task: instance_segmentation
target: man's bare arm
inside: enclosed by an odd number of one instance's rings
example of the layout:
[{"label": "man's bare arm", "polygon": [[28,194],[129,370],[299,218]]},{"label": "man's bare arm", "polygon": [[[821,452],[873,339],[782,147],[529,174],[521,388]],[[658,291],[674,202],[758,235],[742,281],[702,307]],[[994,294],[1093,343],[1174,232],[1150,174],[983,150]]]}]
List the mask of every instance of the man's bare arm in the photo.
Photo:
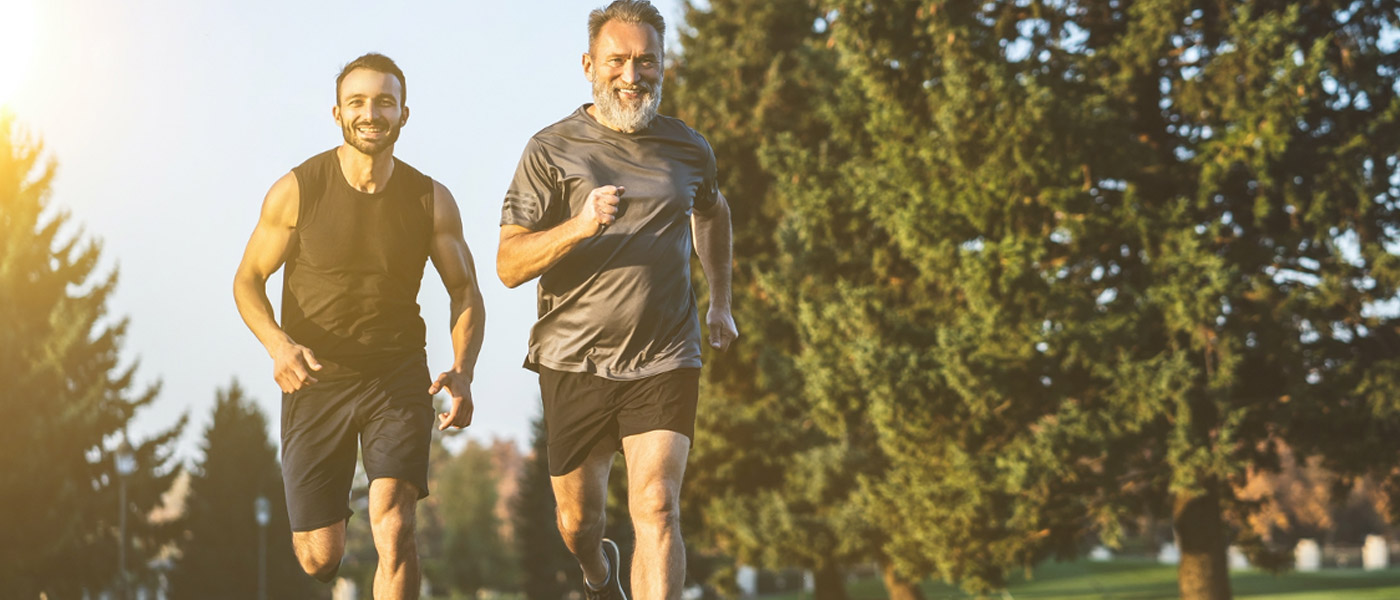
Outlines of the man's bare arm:
[{"label": "man's bare arm", "polygon": [[711,346],[724,351],[739,335],[731,313],[732,253],[732,229],[730,209],[723,194],[717,194],[716,203],[706,211],[695,210],[692,214],[692,225],[695,247],[710,288],[710,302],[706,320],[709,328],[709,342]]},{"label": "man's bare arm", "polygon": [[485,311],[472,256],[463,236],[459,209],[450,192],[441,184],[434,182],[434,204],[433,235],[430,256],[451,298],[450,325],[454,354],[453,363],[450,369],[440,374],[429,389],[431,395],[446,387],[453,398],[449,412],[439,414],[439,429],[450,427],[465,427],[470,424],[474,407],[470,389],[476,364],[484,337]]},{"label": "man's bare arm", "polygon": [[546,272],[583,241],[596,235],[615,220],[620,198],[625,191],[624,187],[608,185],[592,190],[583,208],[578,215],[548,230],[536,231],[517,225],[505,225],[501,227],[497,261],[497,275],[507,287],[514,288],[537,277]]},{"label": "man's bare arm", "polygon": [[299,189],[295,174],[287,173],[274,184],[265,197],[258,222],[248,243],[234,279],[233,293],[236,305],[245,323],[264,346],[274,361],[274,376],[283,392],[292,392],[317,381],[310,373],[322,367],[310,350],[291,339],[276,323],[272,306],[266,293],[266,280],[285,263],[296,225],[299,206]]}]

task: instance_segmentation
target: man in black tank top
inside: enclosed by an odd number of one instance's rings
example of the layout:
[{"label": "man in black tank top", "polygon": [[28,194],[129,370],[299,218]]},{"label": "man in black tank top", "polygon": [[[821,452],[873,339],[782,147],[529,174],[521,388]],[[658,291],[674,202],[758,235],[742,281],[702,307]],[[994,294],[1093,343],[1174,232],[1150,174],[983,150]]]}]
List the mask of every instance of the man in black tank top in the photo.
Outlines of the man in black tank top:
[{"label": "man in black tank top", "polygon": [[[281,419],[283,474],[295,552],[305,572],[327,583],[334,577],[344,552],[348,502],[358,445],[370,483],[368,510],[379,561],[374,584],[375,598],[418,598],[420,574],[414,538],[415,503],[427,495],[427,464],[433,419],[432,395],[445,388],[452,395],[451,408],[438,416],[439,429],[469,426],[473,408],[470,386],[484,331],[484,308],[456,202],[445,187],[393,156],[394,143],[408,118],[404,76],[391,59],[370,53],[346,65],[337,79],[337,103],[332,111],[346,143],[307,160],[272,185],[235,278],[234,295],[240,314],[274,360],[274,377],[284,393]],[[425,359],[425,327],[416,301],[425,264],[430,257],[451,297],[452,367],[432,380]],[[285,264],[281,326],[275,320],[265,288],[267,278]]]}]

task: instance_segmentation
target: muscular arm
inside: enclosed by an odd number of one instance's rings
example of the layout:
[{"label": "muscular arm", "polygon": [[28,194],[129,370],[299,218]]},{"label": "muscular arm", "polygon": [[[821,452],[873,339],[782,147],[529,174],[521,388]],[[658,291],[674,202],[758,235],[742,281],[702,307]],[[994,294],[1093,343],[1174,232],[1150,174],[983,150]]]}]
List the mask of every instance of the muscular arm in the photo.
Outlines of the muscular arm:
[{"label": "muscular arm", "polygon": [[620,198],[625,191],[624,187],[607,185],[592,190],[583,208],[578,215],[548,230],[536,231],[517,225],[504,225],[501,229],[497,260],[497,275],[507,287],[514,288],[546,272],[583,241],[596,235],[606,226],[614,222]]},{"label": "muscular arm", "polygon": [[309,373],[321,367],[310,350],[297,344],[276,324],[272,306],[266,294],[266,280],[285,262],[297,221],[299,205],[299,188],[295,175],[288,173],[278,180],[266,195],[259,218],[235,275],[233,290],[236,305],[245,323],[264,346],[274,361],[274,377],[284,392],[292,392],[317,380]]},{"label": "muscular arm", "polygon": [[470,392],[470,385],[474,377],[474,370],[484,338],[485,311],[472,256],[462,234],[462,224],[458,206],[450,192],[441,184],[434,182],[433,236],[430,256],[451,298],[450,327],[454,354],[452,367],[437,378],[428,392],[434,394],[446,386],[452,396],[453,404],[451,411],[440,415],[440,430],[449,426],[464,427],[470,424],[473,407]]},{"label": "muscular arm", "polygon": [[722,194],[718,194],[714,205],[705,211],[695,210],[692,214],[692,224],[695,247],[710,288],[710,303],[706,321],[710,329],[709,342],[714,347],[723,351],[739,336],[731,314],[732,246],[732,229],[730,211],[726,200]]}]

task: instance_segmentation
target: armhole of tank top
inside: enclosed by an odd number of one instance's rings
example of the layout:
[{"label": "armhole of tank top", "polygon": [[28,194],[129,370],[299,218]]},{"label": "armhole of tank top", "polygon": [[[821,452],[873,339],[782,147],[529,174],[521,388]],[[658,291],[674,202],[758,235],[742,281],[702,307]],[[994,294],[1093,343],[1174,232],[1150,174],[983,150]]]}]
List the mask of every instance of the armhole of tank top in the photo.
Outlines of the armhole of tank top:
[{"label": "armhole of tank top", "polygon": [[299,198],[297,230],[303,229],[312,224],[312,216],[318,200],[324,195],[327,174],[325,168],[319,169],[303,169],[299,172],[294,170],[294,175],[298,178]]},{"label": "armhole of tank top", "polygon": [[437,182],[432,178],[425,175],[424,178],[427,182],[427,189],[422,201],[427,215],[431,233],[434,230],[436,221],[435,213],[436,193]]}]

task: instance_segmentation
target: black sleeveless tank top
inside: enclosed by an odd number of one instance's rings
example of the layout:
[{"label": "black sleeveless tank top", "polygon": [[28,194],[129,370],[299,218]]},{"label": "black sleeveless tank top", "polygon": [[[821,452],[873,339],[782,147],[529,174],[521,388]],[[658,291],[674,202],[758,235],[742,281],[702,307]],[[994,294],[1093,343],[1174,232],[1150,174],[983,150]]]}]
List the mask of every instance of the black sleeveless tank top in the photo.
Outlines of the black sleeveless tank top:
[{"label": "black sleeveless tank top", "polygon": [[352,188],[343,175],[335,149],[314,156],[292,170],[300,187],[300,207],[294,238],[285,265],[282,305],[282,328],[294,341],[310,348],[324,365],[317,378],[373,374],[385,371],[425,351],[425,326],[416,301],[432,238],[433,180],[397,158],[391,178],[381,192],[370,194]]}]

